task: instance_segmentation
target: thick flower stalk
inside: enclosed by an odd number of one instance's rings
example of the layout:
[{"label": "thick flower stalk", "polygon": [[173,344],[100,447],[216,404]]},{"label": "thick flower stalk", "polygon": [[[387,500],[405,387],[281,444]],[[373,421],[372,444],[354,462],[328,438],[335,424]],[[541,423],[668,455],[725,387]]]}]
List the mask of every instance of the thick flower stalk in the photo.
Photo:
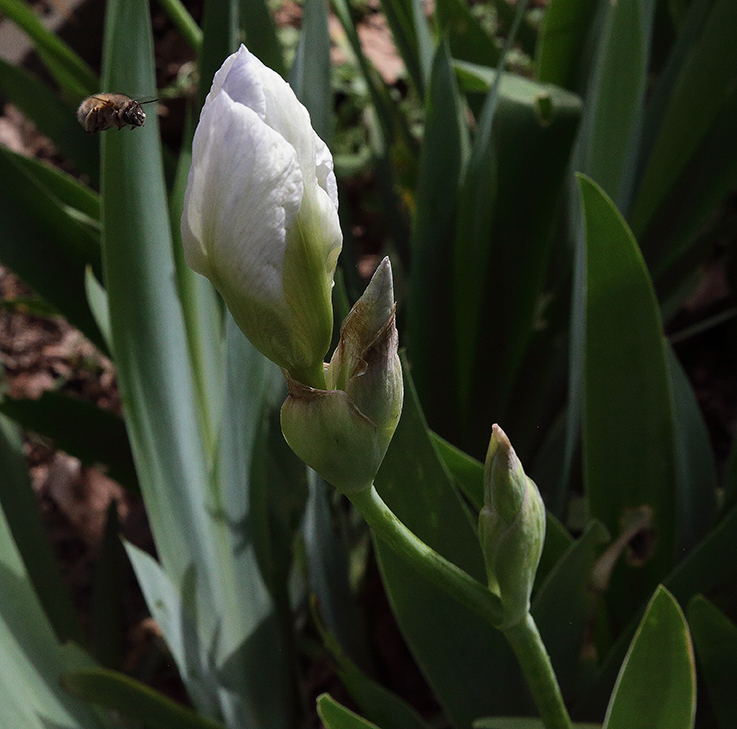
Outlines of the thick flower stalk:
[{"label": "thick flower stalk", "polygon": [[370,283],[343,323],[339,343],[325,372],[326,389],[311,388],[288,376],[289,396],[282,408],[281,418],[283,435],[297,455],[341,492],[351,494],[369,489],[383,459],[400,417],[403,400],[403,387],[401,365],[397,352],[398,340],[395,322],[392,275],[389,259],[385,258],[379,266]]},{"label": "thick flower stalk", "polygon": [[331,340],[332,324],[331,288],[342,239],[338,216],[337,187],[330,152],[312,128],[308,112],[285,81],[242,46],[238,52],[230,56],[216,74],[200,116],[193,143],[193,156],[185,195],[181,229],[186,261],[191,268],[208,277],[223,297],[238,326],[261,352],[303,384],[323,386],[323,362]]}]

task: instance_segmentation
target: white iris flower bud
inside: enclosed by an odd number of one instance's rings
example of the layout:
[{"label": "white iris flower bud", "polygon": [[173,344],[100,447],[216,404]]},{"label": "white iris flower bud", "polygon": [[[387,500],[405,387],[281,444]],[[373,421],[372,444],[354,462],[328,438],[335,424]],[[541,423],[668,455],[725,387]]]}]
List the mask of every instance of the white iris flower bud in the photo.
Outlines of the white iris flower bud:
[{"label": "white iris flower bud", "polygon": [[288,377],[289,395],[281,410],[282,431],[289,445],[299,457],[342,493],[350,494],[370,488],[399,421],[403,402],[403,387],[401,363],[397,354],[398,339],[395,321],[392,275],[389,259],[385,258],[379,266],[363,295],[356,303],[342,325],[340,341],[325,372],[327,390],[310,388]]},{"label": "white iris flower bud", "polygon": [[186,261],[191,268],[208,277],[223,297],[239,327],[260,351],[304,384],[322,383],[322,364],[331,340],[332,322],[331,288],[342,239],[338,216],[337,188],[330,151],[312,128],[308,112],[285,81],[242,46],[216,73],[194,136],[193,155],[185,196],[181,228]]}]

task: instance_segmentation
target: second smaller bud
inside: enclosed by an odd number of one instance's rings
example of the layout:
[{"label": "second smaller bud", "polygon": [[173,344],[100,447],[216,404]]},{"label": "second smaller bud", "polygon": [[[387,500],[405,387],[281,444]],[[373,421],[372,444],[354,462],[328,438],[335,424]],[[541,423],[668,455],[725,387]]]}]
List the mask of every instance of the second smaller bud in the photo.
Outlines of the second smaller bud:
[{"label": "second smaller bud", "polygon": [[479,516],[479,537],[486,565],[489,588],[500,597],[503,608],[502,622],[497,627],[505,629],[517,624],[524,619],[530,607],[530,598],[544,543],[546,520],[544,504],[535,483],[527,476],[508,438],[502,429],[495,423],[487,453],[484,472],[484,505]]}]

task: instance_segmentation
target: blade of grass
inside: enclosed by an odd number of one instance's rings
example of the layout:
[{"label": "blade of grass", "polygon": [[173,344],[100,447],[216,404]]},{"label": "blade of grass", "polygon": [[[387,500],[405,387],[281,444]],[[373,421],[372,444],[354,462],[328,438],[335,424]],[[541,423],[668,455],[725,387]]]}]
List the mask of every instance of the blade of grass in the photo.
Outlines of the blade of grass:
[{"label": "blade of grass", "polygon": [[460,0],[439,0],[436,4],[436,19],[440,33],[447,35],[451,53],[454,59],[486,66],[493,66],[499,62],[500,51],[494,41],[483,28],[477,18],[471,11],[467,3]]},{"label": "blade of grass", "polygon": [[654,0],[624,0],[620,2],[602,4],[604,14],[599,37],[594,45],[596,52],[585,95],[585,106],[575,159],[575,170],[584,173],[594,179],[614,201],[618,208],[626,214],[633,192],[643,116],[643,104],[646,89],[652,20],[655,6]]},{"label": "blade of grass", "polygon": [[717,515],[717,496],[718,477],[707,428],[697,401],[686,374],[668,342],[664,340],[664,345],[670,383],[675,434],[676,486],[677,509],[675,547],[674,558],[681,558],[697,544],[715,524]]},{"label": "blade of grass", "polygon": [[698,594],[688,604],[688,618],[695,645],[698,662],[717,720],[719,729],[729,729],[737,724],[737,702],[735,698],[733,688],[737,680],[737,626],[731,621],[716,607],[702,596]]},{"label": "blade of grass", "polygon": [[119,672],[100,668],[95,668],[66,673],[61,678],[62,686],[71,694],[85,701],[103,706],[131,719],[143,722],[153,729],[224,729],[223,725],[202,716],[143,684]]},{"label": "blade of grass", "polygon": [[228,56],[237,50],[239,41],[239,7],[238,0],[205,0],[202,23],[203,33],[203,41],[198,61],[199,75],[198,99],[202,105],[210,89],[214,75]]},{"label": "blade of grass", "polygon": [[90,188],[57,167],[52,166],[34,158],[9,153],[15,165],[24,171],[28,176],[33,178],[63,205],[71,208],[70,215],[74,211],[87,219],[88,225],[99,232],[100,206],[99,195]]},{"label": "blade of grass", "polygon": [[403,61],[410,79],[420,98],[424,98],[424,83],[421,60],[419,54],[417,34],[414,25],[415,16],[410,4],[401,0],[382,0],[382,6],[396,46]]},{"label": "blade of grass", "polygon": [[112,412],[103,410],[89,402],[59,393],[47,391],[37,400],[5,398],[0,401],[0,411],[27,429],[54,441],[56,447],[76,457],[89,466],[103,465],[108,475],[134,494],[139,494],[138,481],[123,420]]},{"label": "blade of grass", "polygon": [[425,105],[425,129],[417,183],[411,241],[412,263],[410,275],[406,325],[409,358],[412,363],[414,379],[428,418],[434,428],[451,437],[457,429],[454,416],[456,395],[454,383],[453,326],[451,314],[451,275],[452,247],[458,203],[457,196],[448,192],[457,189],[469,150],[468,126],[463,105],[451,65],[447,42],[438,46]]},{"label": "blade of grass", "polygon": [[325,629],[318,617],[316,621],[321,636],[336,665],[337,671],[343,684],[366,716],[384,729],[429,729],[428,725],[412,707],[398,696],[371,679],[349,658],[334,635]]},{"label": "blade of grass", "polygon": [[737,24],[737,5],[729,0],[716,0],[713,4],[698,39],[688,53],[662,113],[662,121],[641,179],[631,217],[634,232],[643,232],[647,224],[720,111],[729,92],[734,86],[737,63],[737,48],[733,42],[733,32]]},{"label": "blade of grass", "polygon": [[245,42],[250,51],[264,63],[285,78],[287,74],[281,47],[278,38],[275,25],[266,0],[240,0],[240,13],[241,25],[245,38]]},{"label": "blade of grass", "polygon": [[199,54],[201,49],[203,33],[186,8],[180,0],[157,0],[192,50]]},{"label": "blade of grass", "polygon": [[88,306],[84,290],[84,273],[87,265],[100,270],[100,252],[97,237],[88,227],[77,220],[31,175],[28,165],[16,163],[16,156],[0,147],[0,224],[4,232],[0,239],[0,259],[89,338],[94,343],[104,351],[105,345]]},{"label": "blade of grass", "polygon": [[117,500],[113,499],[108,508],[102,542],[100,546],[93,582],[92,633],[95,658],[106,668],[117,669],[121,667],[124,655],[126,633],[125,610],[124,611],[129,564],[120,536],[120,525]]},{"label": "blade of grass", "polygon": [[309,112],[312,125],[320,138],[329,146],[332,139],[334,122],[331,83],[331,61],[330,56],[331,42],[328,30],[328,9],[327,0],[307,0],[304,9],[300,37],[294,61],[289,73],[289,82],[298,98]]},{"label": "blade of grass", "polygon": [[23,114],[31,120],[39,131],[50,139],[60,151],[72,161],[79,171],[87,175],[93,180],[97,180],[99,169],[99,157],[97,141],[94,137],[85,133],[76,119],[76,104],[72,104],[60,98],[54,89],[33,74],[18,66],[12,65],[0,59],[0,88],[7,99],[20,109]]},{"label": "blade of grass", "polygon": [[0,11],[13,21],[29,36],[45,59],[49,70],[65,90],[80,96],[87,96],[99,90],[97,77],[88,65],[63,41],[54,33],[45,27],[30,5],[20,0],[0,0]]},{"label": "blade of grass", "polygon": [[62,578],[34,494],[22,448],[20,435],[16,427],[5,417],[0,414],[0,488],[3,528],[9,530],[24,566],[24,570],[59,641],[73,640],[81,643],[83,639],[82,629],[68,589]]},{"label": "blade of grass", "polygon": [[555,84],[570,90],[578,90],[584,42],[591,29],[591,25],[598,5],[597,0],[551,0],[547,7],[535,54],[535,73],[538,81]]},{"label": "blade of grass", "polygon": [[[59,685],[59,676],[66,671],[90,667],[93,663],[84,652],[71,642],[62,648],[40,603],[12,536],[1,508],[0,510],[0,726],[28,729],[49,729],[52,725],[72,729],[91,729],[112,728],[112,724],[88,705],[66,694]],[[4,468],[0,473],[7,474]]]}]

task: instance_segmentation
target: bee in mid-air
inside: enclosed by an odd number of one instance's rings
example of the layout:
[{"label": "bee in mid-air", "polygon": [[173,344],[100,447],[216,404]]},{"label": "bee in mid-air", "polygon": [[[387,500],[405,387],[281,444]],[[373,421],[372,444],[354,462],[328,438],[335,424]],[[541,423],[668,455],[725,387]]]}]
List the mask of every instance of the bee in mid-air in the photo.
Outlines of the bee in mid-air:
[{"label": "bee in mid-air", "polygon": [[94,133],[106,130],[116,126],[119,130],[126,126],[139,127],[145,124],[146,115],[142,108],[141,103],[151,103],[155,100],[140,102],[120,93],[100,93],[86,98],[80,105],[77,111],[77,119],[87,133]]}]

